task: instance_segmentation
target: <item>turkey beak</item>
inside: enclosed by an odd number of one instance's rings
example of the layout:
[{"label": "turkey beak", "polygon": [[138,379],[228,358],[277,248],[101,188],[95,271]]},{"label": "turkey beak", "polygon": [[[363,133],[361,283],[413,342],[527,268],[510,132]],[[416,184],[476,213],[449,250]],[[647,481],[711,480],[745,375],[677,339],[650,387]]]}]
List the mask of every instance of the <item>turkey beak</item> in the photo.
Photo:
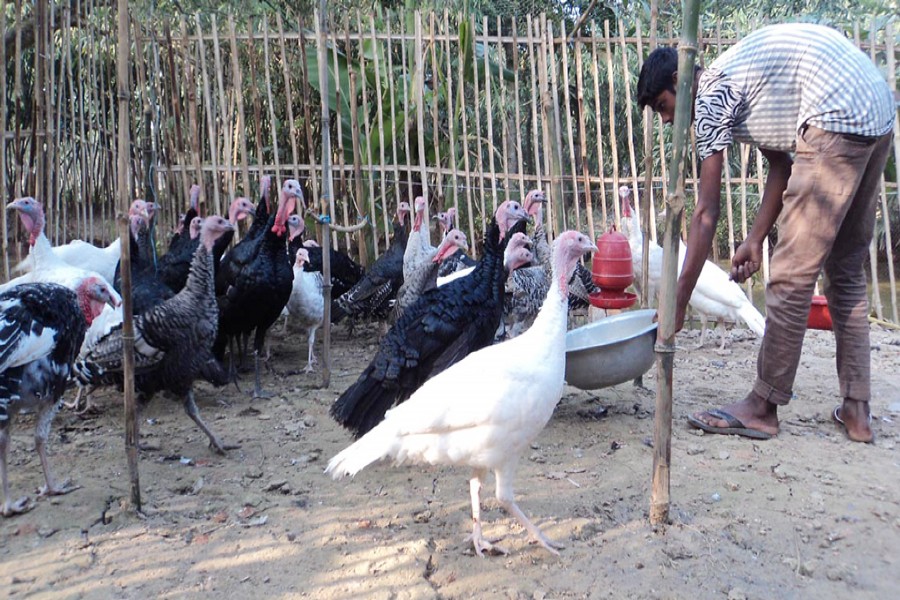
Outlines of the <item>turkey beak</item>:
[{"label": "turkey beak", "polygon": [[19,202],[18,200],[14,200],[6,205],[6,209],[9,210],[17,210],[19,207]]}]

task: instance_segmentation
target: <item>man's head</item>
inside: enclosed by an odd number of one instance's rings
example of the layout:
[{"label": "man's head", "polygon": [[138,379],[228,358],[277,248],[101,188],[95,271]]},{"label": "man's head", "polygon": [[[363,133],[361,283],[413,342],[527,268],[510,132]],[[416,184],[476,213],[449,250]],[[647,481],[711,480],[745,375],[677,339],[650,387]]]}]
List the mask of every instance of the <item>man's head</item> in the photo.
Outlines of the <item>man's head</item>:
[{"label": "man's head", "polygon": [[637,87],[637,96],[638,104],[641,109],[649,105],[653,111],[659,113],[665,123],[671,122],[674,118],[676,84],[677,80],[678,60],[677,50],[671,47],[660,47],[653,51],[645,61],[641,70]]}]

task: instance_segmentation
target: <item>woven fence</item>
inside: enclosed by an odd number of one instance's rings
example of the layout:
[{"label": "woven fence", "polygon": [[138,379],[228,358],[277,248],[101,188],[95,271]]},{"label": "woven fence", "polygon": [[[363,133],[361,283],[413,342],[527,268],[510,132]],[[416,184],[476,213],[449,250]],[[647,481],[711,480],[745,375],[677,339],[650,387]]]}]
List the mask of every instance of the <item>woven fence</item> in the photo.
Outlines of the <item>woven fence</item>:
[{"label": "woven fence", "polygon": [[[230,16],[213,14],[149,23],[133,20],[131,120],[131,197],[153,197],[163,206],[162,227],[171,228],[186,208],[189,185],[201,182],[203,211],[222,214],[234,196],[256,197],[260,174],[301,180],[311,209],[347,226],[367,217],[371,226],[356,234],[335,233],[331,242],[370,263],[385,249],[396,202],[426,196],[430,214],[455,205],[469,240],[479,240],[484,223],[500,201],[522,198],[531,187],[547,190],[550,231],[574,228],[597,235],[619,220],[618,186],[631,186],[634,197],[651,201],[651,237],[656,238],[656,213],[664,204],[669,133],[651,113],[637,110],[635,89],[642,58],[656,45],[675,43],[672,33],[651,22],[584,22],[573,32],[541,15],[505,19],[413,12],[332,15],[326,31],[319,31],[315,15],[288,24],[280,17],[238,26]],[[54,244],[80,238],[103,244],[115,237],[116,148],[115,14],[89,0],[36,4],[35,13],[0,22],[7,76],[0,80],[0,166],[0,184],[8,197],[35,195],[48,207],[47,233]],[[752,223],[767,170],[760,153],[737,144],[729,151],[723,183],[724,208],[713,259],[726,260]],[[900,131],[881,191],[876,236],[871,251],[872,306],[878,317],[899,322],[894,262],[900,219],[897,177],[900,151]],[[895,24],[872,19],[850,26],[845,32],[882,70],[894,90],[898,87]],[[736,42],[743,33],[715,23],[703,28],[701,59],[707,63]],[[4,276],[25,251],[18,228],[3,214]],[[321,140],[324,126],[331,132],[334,197],[322,202]],[[328,63],[330,123],[320,121],[319,59]],[[692,151],[687,186],[689,208],[696,190],[698,164]],[[317,56],[317,36],[325,37],[326,55]],[[768,263],[756,282],[757,293],[768,276]],[[877,291],[884,280],[890,283],[885,299]]]}]

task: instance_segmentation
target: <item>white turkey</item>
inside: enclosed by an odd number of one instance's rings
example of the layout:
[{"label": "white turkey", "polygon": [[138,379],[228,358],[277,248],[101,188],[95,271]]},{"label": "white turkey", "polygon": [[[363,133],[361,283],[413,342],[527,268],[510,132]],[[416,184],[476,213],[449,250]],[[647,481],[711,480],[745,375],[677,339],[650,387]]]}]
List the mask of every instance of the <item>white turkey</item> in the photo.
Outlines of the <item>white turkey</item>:
[{"label": "white turkey", "polygon": [[576,231],[565,231],[554,242],[552,262],[553,283],[538,317],[530,329],[517,338],[476,351],[426,382],[404,403],[388,412],[383,422],[329,461],[325,472],[336,478],[355,474],[372,462],[388,458],[399,464],[406,462],[466,466],[472,469],[470,484],[473,523],[472,540],[477,555],[493,550],[505,552],[483,538],[480,513],[480,489],[488,471],[494,471],[496,482],[496,497],[505,510],[519,521],[537,542],[555,555],[563,545],[551,541],[525,515],[514,500],[513,483],[519,458],[546,425],[560,399],[564,384],[568,281],[577,259],[596,248],[588,237]]},{"label": "white turkey", "polygon": [[75,291],[86,279],[97,278],[105,285],[117,304],[121,302],[121,297],[114,291],[111,282],[95,271],[90,270],[71,265],[64,261],[53,253],[52,248],[44,232],[45,219],[41,203],[31,197],[24,197],[15,200],[7,205],[6,209],[15,209],[18,213],[21,221],[29,236],[30,253],[34,266],[31,271],[0,286],[0,292],[6,291],[22,283],[56,283]]},{"label": "white turkey", "polygon": [[316,361],[314,353],[315,333],[322,323],[324,315],[323,277],[321,272],[308,272],[304,270],[304,265],[309,261],[309,254],[307,248],[299,247],[296,252],[296,256],[293,268],[293,286],[290,297],[286,306],[286,310],[296,323],[307,331],[308,341],[308,361],[304,372],[311,372]]},{"label": "white turkey", "polygon": [[[724,350],[726,339],[724,320],[737,322],[742,321],[758,336],[763,336],[765,329],[765,319],[752,304],[738,284],[730,280],[728,274],[708,259],[704,264],[696,285],[692,293],[689,304],[701,317],[702,326],[700,346],[704,343],[707,319],[712,318],[717,319],[721,334],[721,343],[720,350]],[[619,190],[622,206],[622,231],[628,237],[631,250],[636,283],[642,281],[642,266],[641,262],[643,237],[640,229],[636,210],[632,209],[630,202],[631,190],[628,186],[622,186]],[[659,290],[662,270],[663,250],[658,244],[650,243],[648,297],[654,300]],[[679,242],[679,273],[683,265],[687,249],[683,242]]]},{"label": "white turkey", "polygon": [[20,408],[36,410],[35,445],[47,483],[40,491],[40,495],[60,495],[74,490],[67,482],[57,484],[50,473],[46,445],[53,418],[58,410],[60,397],[64,391],[87,326],[100,311],[104,303],[115,303],[109,288],[102,280],[89,278],[82,281],[75,291],[53,283],[27,283],[16,286],[0,294],[0,477],[4,499],[0,514],[6,516],[27,511],[31,508],[27,497],[13,501],[9,492],[7,462],[12,416]]},{"label": "white turkey", "polygon": [[[222,444],[200,417],[195,401],[192,386],[195,379],[204,378],[218,386],[229,382],[224,370],[211,353],[218,326],[218,309],[214,292],[212,249],[218,237],[234,229],[233,225],[221,217],[211,216],[203,220],[199,245],[195,253],[186,285],[177,295],[134,318],[135,387],[139,402],[149,401],[157,391],[167,391],[182,400],[185,411],[209,439],[211,448],[222,455],[226,449],[237,447]],[[122,326],[118,325],[84,352],[74,366],[79,385],[122,384],[123,338]]]}]

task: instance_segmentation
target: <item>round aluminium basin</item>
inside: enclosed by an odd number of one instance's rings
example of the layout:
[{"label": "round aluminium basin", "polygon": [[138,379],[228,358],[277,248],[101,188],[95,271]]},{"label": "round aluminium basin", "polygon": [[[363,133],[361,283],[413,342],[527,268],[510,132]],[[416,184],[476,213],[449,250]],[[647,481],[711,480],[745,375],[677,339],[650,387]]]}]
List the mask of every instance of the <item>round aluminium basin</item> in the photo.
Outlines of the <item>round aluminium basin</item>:
[{"label": "round aluminium basin", "polygon": [[654,348],[656,337],[657,323],[651,321],[656,312],[653,308],[626,312],[599,320],[568,332],[566,338],[566,363],[565,378],[568,384],[586,390],[603,388],[632,380],[644,374],[655,361]]}]

